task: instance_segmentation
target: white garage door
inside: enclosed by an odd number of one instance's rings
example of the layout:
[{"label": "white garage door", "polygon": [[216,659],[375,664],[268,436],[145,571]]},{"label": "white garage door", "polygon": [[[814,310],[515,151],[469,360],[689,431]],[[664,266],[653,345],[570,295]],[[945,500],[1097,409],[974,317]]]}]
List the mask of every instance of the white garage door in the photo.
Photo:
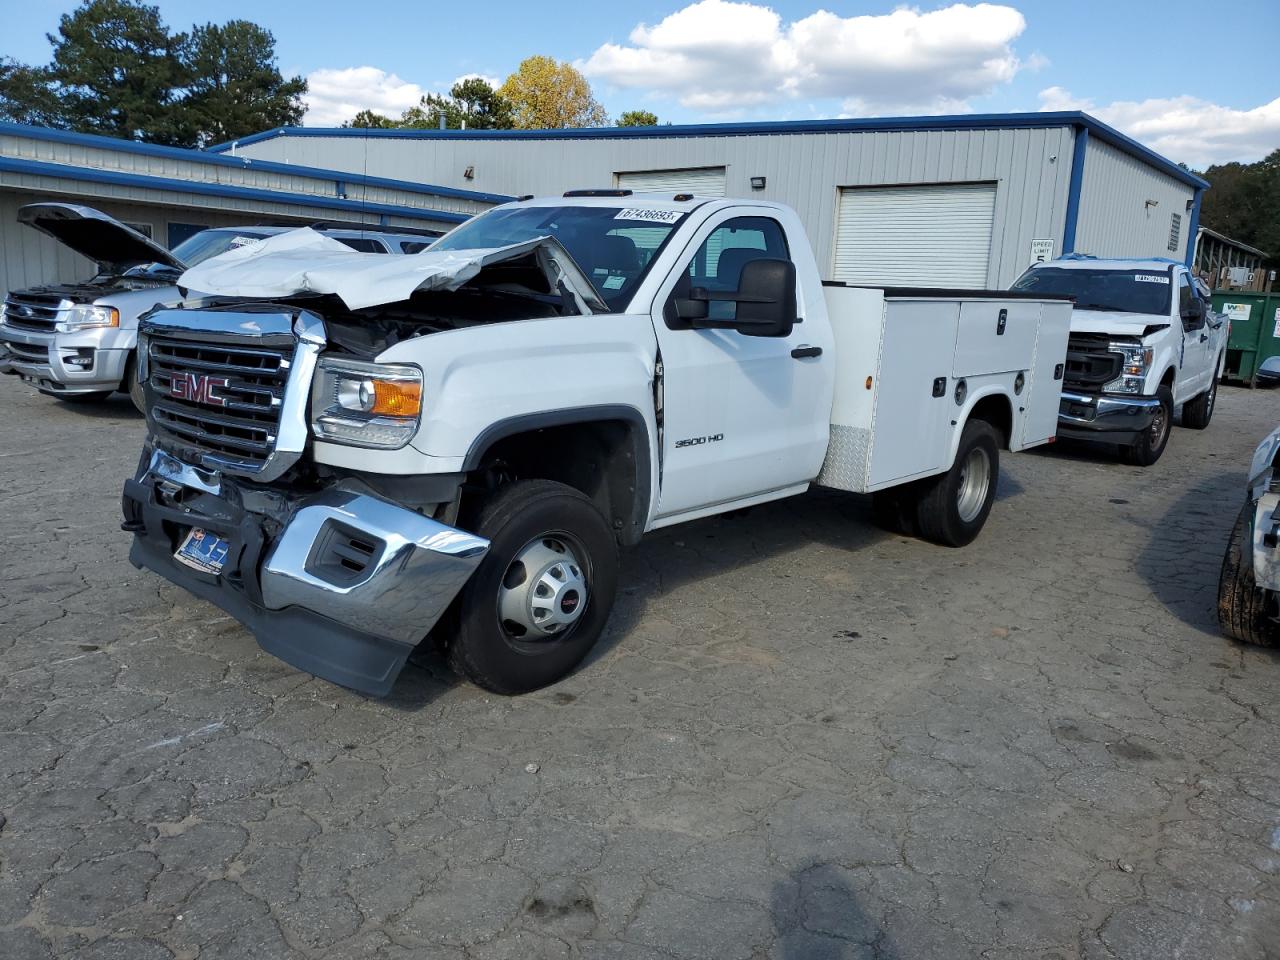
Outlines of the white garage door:
[{"label": "white garage door", "polygon": [[724,167],[691,169],[621,172],[616,174],[617,186],[638,193],[646,192],[667,193],[689,193],[706,197],[724,197],[726,190],[726,171]]},{"label": "white garage door", "polygon": [[833,278],[845,282],[870,285],[981,288],[986,287],[993,225],[995,186],[991,184],[969,185],[929,185],[883,188],[845,188],[840,194]]}]

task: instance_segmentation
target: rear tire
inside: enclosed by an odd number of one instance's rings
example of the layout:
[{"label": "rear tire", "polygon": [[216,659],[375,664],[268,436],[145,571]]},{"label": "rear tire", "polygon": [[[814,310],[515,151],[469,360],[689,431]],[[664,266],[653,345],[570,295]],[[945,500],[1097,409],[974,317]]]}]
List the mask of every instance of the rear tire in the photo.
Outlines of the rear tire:
[{"label": "rear tire", "polygon": [[1171,430],[1174,408],[1172,390],[1166,385],[1160,385],[1155,396],[1160,402],[1161,408],[1153,422],[1132,445],[1126,448],[1126,456],[1130,463],[1140,466],[1150,466],[1158,461],[1166,448]]},{"label": "rear tire", "polygon": [[[482,688],[500,694],[518,694],[542,688],[567,676],[594,646],[606,626],[616,591],[618,572],[617,546],[610,525],[586,496],[565,484],[543,480],[518,481],[499,490],[483,505],[473,530],[491,541],[489,551],[460,594],[453,613],[454,632],[445,641],[449,663],[455,671]],[[557,584],[574,583],[577,587],[557,594]],[[550,603],[540,608],[537,598],[550,596]]]},{"label": "rear tire", "polygon": [[999,445],[997,431],[987,421],[970,419],[964,426],[953,467],[946,473],[922,482],[916,513],[919,536],[936,543],[954,547],[966,546],[975,539],[985,523],[993,502],[999,474]]},{"label": "rear tire", "polygon": [[1265,615],[1266,593],[1256,585],[1251,556],[1251,545],[1248,541],[1251,530],[1251,517],[1255,504],[1251,501],[1246,503],[1237,520],[1229,538],[1221,570],[1218,594],[1218,618],[1223,633],[1241,642],[1268,647],[1280,645],[1280,625]]},{"label": "rear tire", "polygon": [[1216,394],[1218,387],[1216,376],[1211,387],[1203,393],[1189,401],[1184,405],[1182,417],[1182,426],[1191,429],[1201,430],[1207,427],[1211,419],[1216,402]]},{"label": "rear tire", "polygon": [[126,366],[122,386],[128,393],[133,404],[138,412],[145,415],[145,402],[143,386],[137,375],[137,356],[136,351],[130,356]]}]

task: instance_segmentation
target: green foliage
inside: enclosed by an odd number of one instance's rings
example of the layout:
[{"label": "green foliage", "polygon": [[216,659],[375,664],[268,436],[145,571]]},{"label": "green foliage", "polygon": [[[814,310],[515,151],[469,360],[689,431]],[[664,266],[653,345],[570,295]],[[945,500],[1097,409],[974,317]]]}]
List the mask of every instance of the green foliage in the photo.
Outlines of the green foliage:
[{"label": "green foliage", "polygon": [[186,89],[181,105],[185,124],[184,139],[203,145],[229,140],[273,127],[301,124],[305,109],[302,100],[308,86],[301,76],[284,79],[275,63],[274,38],[270,31],[245,20],[234,20],[220,26],[212,23],[194,27],[182,52]]},{"label": "green foliage", "polygon": [[446,127],[453,129],[510,129],[514,125],[512,105],[483,79],[476,77],[469,77],[454,84],[448,96],[431,94],[421,98],[419,104],[405,112],[397,126],[415,128],[431,128],[440,126],[440,117],[444,117]]},{"label": "green foliage", "polygon": [[1201,224],[1234,239],[1263,250],[1273,259],[1280,258],[1280,148],[1261,160],[1251,164],[1232,163],[1211,166],[1202,174],[1213,186],[1204,195],[1201,212]]},{"label": "green foliage", "polygon": [[353,119],[343,122],[341,126],[345,128],[392,128],[400,125],[397,121],[369,109],[365,109],[356,114]]},{"label": "green foliage", "polygon": [[644,110],[632,110],[623,112],[617,121],[615,126],[624,127],[657,126],[659,122],[658,117],[650,111]]},{"label": "green foliage", "polygon": [[156,8],[133,0],[86,0],[74,11],[61,17],[56,35],[47,35],[53,50],[49,65],[29,66],[10,61],[0,62],[0,118],[162,144],[197,146],[301,121],[306,83],[300,76],[284,80],[276,65],[273,35],[247,20],[193,27],[190,33],[172,34]]},{"label": "green foliage", "polygon": [[432,94],[422,97],[417,105],[407,110],[396,120],[368,110],[363,110],[342,126],[354,128],[436,128],[440,126],[440,117],[444,117],[446,127],[452,129],[510,129],[513,125],[512,105],[484,80],[477,77],[469,77],[454,84],[447,96]]}]

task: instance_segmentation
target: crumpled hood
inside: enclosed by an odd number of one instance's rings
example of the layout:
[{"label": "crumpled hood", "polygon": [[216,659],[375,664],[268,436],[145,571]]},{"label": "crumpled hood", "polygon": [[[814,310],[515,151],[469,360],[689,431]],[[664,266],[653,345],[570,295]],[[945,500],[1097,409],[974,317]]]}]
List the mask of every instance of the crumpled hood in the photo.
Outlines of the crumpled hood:
[{"label": "crumpled hood", "polygon": [[1169,320],[1159,315],[1124,312],[1114,312],[1073,309],[1070,327],[1071,333],[1097,333],[1141,338],[1158,328],[1165,328],[1169,326]]},{"label": "crumpled hood", "polygon": [[468,282],[488,265],[533,254],[554,291],[565,287],[574,297],[583,313],[607,312],[607,308],[565,249],[552,237],[542,237],[499,248],[435,251],[428,249],[417,254],[400,256],[360,253],[309,228],[300,228],[215,256],[185,271],[178,282],[180,287],[218,296],[270,299],[309,294],[335,294],[351,311],[406,300],[417,290],[454,290]]},{"label": "crumpled hood", "polygon": [[102,271],[119,274],[132,267],[155,263],[181,269],[186,266],[161,245],[106,214],[93,208],[75,204],[49,202],[24,205],[18,212],[17,220],[52,237],[81,255],[96,262]]}]

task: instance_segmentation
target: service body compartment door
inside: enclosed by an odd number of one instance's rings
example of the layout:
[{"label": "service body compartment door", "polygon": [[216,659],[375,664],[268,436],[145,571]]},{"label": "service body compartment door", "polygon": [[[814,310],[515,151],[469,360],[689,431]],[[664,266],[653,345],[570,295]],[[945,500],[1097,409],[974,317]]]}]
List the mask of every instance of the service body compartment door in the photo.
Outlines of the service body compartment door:
[{"label": "service body compartment door", "polygon": [[996,373],[1027,371],[1035,352],[1041,304],[1037,302],[967,300],[962,303],[952,372],[955,377],[970,377]]},{"label": "service body compartment door", "polygon": [[1065,301],[1050,301],[1040,304],[1040,322],[1033,369],[1028,373],[1028,382],[1020,399],[1023,410],[1021,444],[1018,437],[1012,438],[1011,448],[1016,450],[1049,442],[1056,436],[1063,378],[1073,304]]},{"label": "service body compartment door", "polygon": [[[871,464],[868,489],[874,490],[902,481],[939,472],[949,467],[951,419],[957,409],[952,396],[954,381],[950,376],[961,307],[956,301],[887,300],[874,421]],[[941,396],[934,396],[936,382],[941,381]]]}]

